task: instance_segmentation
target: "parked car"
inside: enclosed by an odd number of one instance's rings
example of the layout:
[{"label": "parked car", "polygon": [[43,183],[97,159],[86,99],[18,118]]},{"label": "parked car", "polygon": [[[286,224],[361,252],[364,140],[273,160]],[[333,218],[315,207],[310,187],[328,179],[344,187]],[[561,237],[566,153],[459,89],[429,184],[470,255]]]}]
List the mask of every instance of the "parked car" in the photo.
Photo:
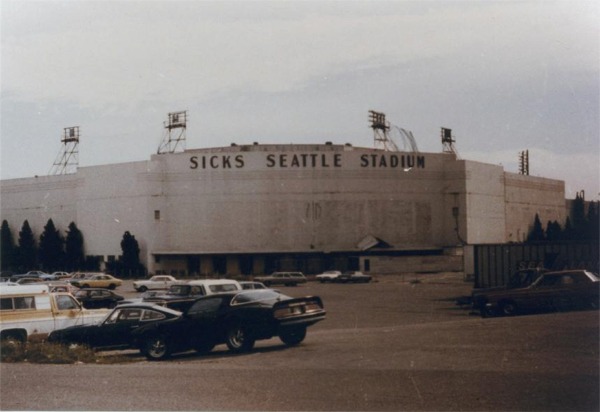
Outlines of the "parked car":
[{"label": "parked car", "polygon": [[194,349],[201,353],[210,352],[215,345],[225,343],[231,352],[242,352],[251,350],[256,340],[267,339],[277,335],[286,345],[296,345],[303,341],[306,335],[307,327],[325,319],[326,314],[320,297],[292,298],[272,290],[267,289],[215,294],[198,299],[179,318],[159,321],[140,327],[132,334],[136,345],[149,360],[164,359],[175,353]]},{"label": "parked car", "polygon": [[597,275],[585,270],[567,270],[569,271],[550,272],[543,273],[535,282],[528,286],[523,288],[492,290],[479,296],[480,313],[482,317],[501,315],[509,316],[530,311],[549,310],[565,310],[581,308],[598,308],[600,284],[600,280]]},{"label": "parked car", "polygon": [[74,326],[54,331],[48,337],[48,342],[71,344],[82,344],[98,349],[113,349],[134,347],[131,332],[144,325],[161,320],[168,320],[180,317],[181,313],[164,307],[143,303],[141,304],[121,305],[112,310],[102,321],[94,325]]},{"label": "parked car", "polygon": [[176,310],[185,311],[197,298],[218,293],[241,291],[242,287],[237,281],[228,279],[207,279],[203,280],[196,280],[185,283],[173,284],[165,294],[157,294],[143,298],[143,302],[154,302],[157,304],[163,305]]},{"label": "parked car", "polygon": [[69,283],[65,281],[57,280],[59,281],[53,281],[45,282],[43,283],[47,284],[51,292],[67,292],[73,294],[78,290],[78,289]]},{"label": "parked car", "polygon": [[43,281],[41,278],[37,277],[25,276],[27,277],[19,277],[14,283],[20,284],[21,285],[37,283],[43,283]]},{"label": "parked car", "polygon": [[81,303],[83,307],[87,309],[106,308],[113,308],[117,306],[118,302],[124,300],[124,297],[116,294],[112,291],[106,289],[96,288],[88,288],[84,289],[80,289],[73,294]]},{"label": "parked car", "polygon": [[11,281],[16,283],[19,279],[24,278],[39,278],[44,275],[48,275],[48,274],[42,271],[36,270],[31,270],[26,273],[22,274],[16,274],[11,277]]},{"label": "parked car", "polygon": [[172,276],[164,275],[156,275],[147,280],[142,280],[133,282],[133,286],[135,290],[142,293],[151,290],[169,289],[171,285],[178,282],[178,280]]},{"label": "parked car", "polygon": [[507,283],[505,285],[482,288],[473,288],[470,298],[470,302],[468,302],[468,298],[465,299],[464,303],[470,303],[473,309],[476,311],[480,311],[482,307],[484,307],[486,303],[486,295],[493,291],[500,291],[520,288],[524,288],[530,285],[540,277],[544,273],[549,271],[547,269],[539,268],[527,268],[518,270],[509,276]]},{"label": "parked car", "polygon": [[359,271],[346,271],[336,278],[335,277],[334,282],[341,283],[367,283],[373,280],[371,276]]},{"label": "parked car", "polygon": [[317,275],[316,274],[316,279],[322,283],[335,281],[342,273],[341,271],[335,270],[329,270]]},{"label": "parked car", "polygon": [[38,276],[45,281],[57,280],[64,279],[70,277],[70,274],[66,272],[58,271],[50,274],[46,273]]},{"label": "parked car", "polygon": [[71,280],[71,284],[79,288],[103,288],[114,289],[122,284],[122,280],[114,277],[110,275],[101,273],[95,274],[90,274],[90,276],[80,279]]},{"label": "parked car", "polygon": [[75,272],[70,275],[70,277],[66,279],[66,281],[72,284],[75,282],[80,281],[84,279],[89,278],[95,274],[93,273],[89,273]]},{"label": "parked car", "polygon": [[268,289],[267,286],[260,282],[252,281],[241,281],[239,282],[243,290],[264,289]]},{"label": "parked car", "polygon": [[254,280],[262,283],[269,287],[273,285],[298,286],[296,285],[307,282],[306,277],[300,272],[275,272],[271,274],[272,275],[255,277]]},{"label": "parked car", "polygon": [[7,286],[4,282],[0,287],[0,339],[18,342],[24,342],[33,337],[37,339],[45,338],[51,331],[73,325],[94,324],[98,322],[106,315],[107,311],[102,309],[94,310],[89,310],[82,308],[80,303],[70,294],[53,292],[48,285],[41,283],[26,285]]}]

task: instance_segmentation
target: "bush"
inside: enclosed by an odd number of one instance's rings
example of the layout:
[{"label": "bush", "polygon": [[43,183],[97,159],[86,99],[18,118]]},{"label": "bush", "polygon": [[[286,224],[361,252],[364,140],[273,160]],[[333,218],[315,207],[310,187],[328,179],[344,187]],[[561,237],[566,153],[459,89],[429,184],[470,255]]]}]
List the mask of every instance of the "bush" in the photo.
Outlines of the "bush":
[{"label": "bush", "polygon": [[96,355],[92,349],[79,345],[65,345],[43,342],[29,342],[25,344],[17,344],[14,342],[4,342],[0,345],[1,361],[14,363],[19,362],[25,362],[45,364],[62,364],[85,363],[97,363]]}]

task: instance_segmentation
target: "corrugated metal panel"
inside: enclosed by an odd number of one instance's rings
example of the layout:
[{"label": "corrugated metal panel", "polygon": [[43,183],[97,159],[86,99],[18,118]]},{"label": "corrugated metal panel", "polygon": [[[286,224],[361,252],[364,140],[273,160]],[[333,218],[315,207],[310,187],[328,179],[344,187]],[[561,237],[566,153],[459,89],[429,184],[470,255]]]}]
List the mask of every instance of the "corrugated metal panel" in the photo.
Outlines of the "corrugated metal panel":
[{"label": "corrugated metal panel", "polygon": [[507,285],[510,276],[520,269],[531,268],[545,268],[551,270],[574,269],[586,269],[598,274],[599,268],[599,242],[554,242],[552,243],[474,245],[475,288],[481,288]]}]

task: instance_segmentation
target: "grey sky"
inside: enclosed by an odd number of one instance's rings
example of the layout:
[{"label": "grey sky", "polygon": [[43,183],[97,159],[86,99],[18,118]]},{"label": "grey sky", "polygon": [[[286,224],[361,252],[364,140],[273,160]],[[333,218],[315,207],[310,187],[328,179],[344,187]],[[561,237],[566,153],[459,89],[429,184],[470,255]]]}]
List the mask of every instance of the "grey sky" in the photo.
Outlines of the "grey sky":
[{"label": "grey sky", "polygon": [[572,1],[474,2],[416,2],[400,1],[330,2],[80,1],[1,1],[1,179],[47,174],[61,148],[60,137],[64,127],[81,126],[80,166],[149,159],[159,146],[168,112],[188,109],[187,148],[195,148],[250,143],[321,143],[328,141],[371,147],[374,139],[368,123],[368,109],[385,112],[390,123],[413,132],[421,152],[441,152],[440,126],[452,128],[461,158],[503,165],[507,171],[518,172],[518,152],[530,150],[530,174],[566,180],[568,198],[583,188],[587,199],[598,199],[600,166],[599,120],[600,114],[600,9],[597,2]]}]

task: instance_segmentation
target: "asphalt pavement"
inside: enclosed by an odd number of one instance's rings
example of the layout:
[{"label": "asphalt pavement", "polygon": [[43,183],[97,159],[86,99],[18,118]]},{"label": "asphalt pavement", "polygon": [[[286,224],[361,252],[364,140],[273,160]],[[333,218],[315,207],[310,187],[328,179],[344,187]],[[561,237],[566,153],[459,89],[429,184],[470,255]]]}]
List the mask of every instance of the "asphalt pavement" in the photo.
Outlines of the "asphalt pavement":
[{"label": "asphalt pavement", "polygon": [[[299,287],[280,287],[281,292],[294,296],[320,295],[329,314],[327,320],[309,328],[306,340],[298,347],[286,348],[277,338],[258,342],[254,352],[231,356],[224,345],[217,346],[211,354],[202,356],[192,352],[178,355],[167,361],[149,362],[135,351],[118,352],[128,360],[118,364],[37,365],[33,364],[1,364],[0,369],[0,409],[5,410],[188,410],[401,411],[599,411],[599,311],[551,313],[503,318],[482,319],[455,305],[456,298],[469,293],[471,285],[456,274],[378,277],[375,283],[351,285],[310,283]],[[120,292],[130,294],[127,283]],[[106,352],[102,356],[114,356],[115,352]]]}]

